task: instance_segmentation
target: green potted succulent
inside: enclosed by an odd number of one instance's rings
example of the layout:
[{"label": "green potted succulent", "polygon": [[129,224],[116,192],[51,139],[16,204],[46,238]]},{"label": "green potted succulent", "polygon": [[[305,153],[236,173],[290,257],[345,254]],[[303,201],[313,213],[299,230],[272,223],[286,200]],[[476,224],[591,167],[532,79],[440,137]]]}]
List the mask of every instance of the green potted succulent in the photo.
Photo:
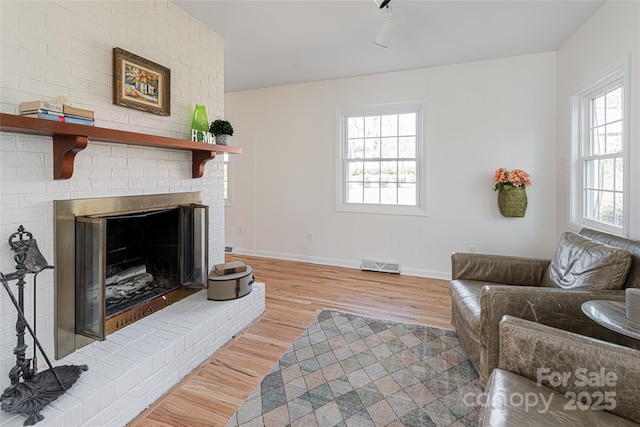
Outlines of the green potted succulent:
[{"label": "green potted succulent", "polygon": [[223,145],[228,145],[230,141],[230,138],[233,134],[234,129],[233,128],[229,121],[218,119],[211,123],[209,131],[216,137],[216,144]]}]

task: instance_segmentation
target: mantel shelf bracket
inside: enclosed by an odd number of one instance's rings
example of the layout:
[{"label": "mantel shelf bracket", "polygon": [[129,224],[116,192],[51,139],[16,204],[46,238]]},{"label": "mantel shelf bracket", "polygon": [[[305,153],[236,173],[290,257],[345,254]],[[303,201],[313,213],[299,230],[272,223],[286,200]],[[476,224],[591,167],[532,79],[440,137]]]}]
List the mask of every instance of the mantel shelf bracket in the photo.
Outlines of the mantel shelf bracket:
[{"label": "mantel shelf bracket", "polygon": [[203,176],[206,162],[215,158],[217,153],[212,151],[208,151],[192,150],[192,178],[200,178]]},{"label": "mantel shelf bracket", "polygon": [[86,148],[88,144],[88,136],[72,135],[53,135],[53,151],[54,173],[54,179],[68,179],[73,175],[74,167],[74,162],[76,154]]}]

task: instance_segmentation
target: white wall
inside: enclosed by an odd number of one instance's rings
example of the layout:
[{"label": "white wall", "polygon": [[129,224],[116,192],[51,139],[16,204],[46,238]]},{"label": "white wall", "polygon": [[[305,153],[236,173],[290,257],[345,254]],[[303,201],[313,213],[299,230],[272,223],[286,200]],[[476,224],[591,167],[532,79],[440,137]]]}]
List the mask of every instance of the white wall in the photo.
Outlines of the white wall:
[{"label": "white wall", "polygon": [[[77,106],[95,109],[97,126],[187,139],[195,103],[206,104],[210,118],[223,115],[223,39],[168,1],[38,2],[1,1],[0,93],[2,113],[16,114],[20,102],[62,95],[68,96]],[[195,191],[203,191],[204,202],[210,206],[210,265],[223,259],[224,226],[222,166],[218,160],[208,162],[202,179],[191,179],[191,156],[188,152],[94,142],[76,156],[74,176],[67,180],[53,180],[52,138],[1,132],[0,137],[0,272],[12,272],[15,266],[6,239],[22,224],[36,237],[39,246],[49,263],[54,264],[53,200],[91,197]],[[111,97],[112,86],[112,50],[119,47],[170,68],[172,76],[171,117],[164,117],[113,105]],[[15,328],[16,313],[2,288],[0,294],[1,319],[0,326],[0,390],[8,385],[7,373],[14,364]],[[53,357],[53,272],[45,271],[38,276],[38,335],[50,357]],[[29,283],[26,294],[27,317],[31,320],[33,287]],[[33,349],[31,340],[27,338],[29,358]]]},{"label": "white wall", "polygon": [[557,135],[558,145],[557,149],[558,159],[564,159],[564,169],[561,161],[558,165],[558,189],[557,198],[558,212],[557,221],[559,230],[577,227],[571,223],[570,200],[571,124],[571,98],[575,95],[627,62],[630,66],[630,86],[626,88],[630,101],[630,129],[629,164],[631,173],[629,190],[630,200],[630,219],[629,236],[640,239],[640,168],[640,1],[608,1],[557,51],[557,102],[558,118]]},{"label": "white wall", "polygon": [[[455,251],[467,251],[470,244],[481,252],[551,257],[556,244],[555,215],[555,52],[534,55],[407,71],[229,93],[225,94],[225,113],[235,126],[234,145],[243,146],[243,155],[232,159],[230,165],[232,206],[226,208],[226,244],[233,244],[238,252],[357,267],[362,257],[401,262],[403,273],[444,278],[450,276],[450,254]],[[336,110],[342,107],[389,103],[416,100],[426,100],[425,128],[428,168],[427,179],[429,217],[345,213],[335,211],[336,141]],[[504,218],[499,214],[492,179],[493,172],[500,167],[524,169],[531,174],[533,185],[528,189],[529,207],[524,219]],[[313,242],[306,242],[308,232],[312,232]]]}]

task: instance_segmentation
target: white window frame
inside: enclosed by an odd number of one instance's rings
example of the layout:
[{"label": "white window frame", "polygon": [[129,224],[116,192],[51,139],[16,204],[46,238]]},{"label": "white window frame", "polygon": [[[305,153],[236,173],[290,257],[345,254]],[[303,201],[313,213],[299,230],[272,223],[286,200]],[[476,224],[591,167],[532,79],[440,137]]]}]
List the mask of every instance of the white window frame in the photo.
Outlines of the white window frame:
[{"label": "white window frame", "polygon": [[[224,206],[227,207],[232,206],[231,191],[230,167],[230,163],[231,157],[229,153],[221,153],[221,159],[223,174],[223,192]],[[226,186],[227,192],[226,197],[224,197],[224,186]],[[225,178],[224,171],[226,166],[227,173]]]},{"label": "white window frame", "polygon": [[[339,109],[336,115],[337,130],[336,169],[337,173],[336,182],[336,211],[342,212],[401,215],[422,216],[427,216],[427,176],[425,152],[426,152],[424,133],[424,119],[425,103],[421,101]],[[409,113],[416,112],[416,205],[400,205],[353,203],[346,203],[347,151],[346,137],[347,133],[347,117],[359,116]]]},{"label": "white window frame", "polygon": [[[571,222],[573,227],[577,229],[586,227],[628,237],[630,218],[630,173],[629,150],[630,107],[629,62],[625,61],[624,65],[620,66],[610,73],[587,87],[574,96],[572,100],[572,126],[571,130],[572,148],[571,193]],[[584,161],[589,158],[585,151],[590,138],[591,108],[591,100],[601,94],[609,91],[619,85],[623,87],[622,144],[623,177],[623,221],[620,227],[598,221],[593,220],[584,216],[585,172]]]}]

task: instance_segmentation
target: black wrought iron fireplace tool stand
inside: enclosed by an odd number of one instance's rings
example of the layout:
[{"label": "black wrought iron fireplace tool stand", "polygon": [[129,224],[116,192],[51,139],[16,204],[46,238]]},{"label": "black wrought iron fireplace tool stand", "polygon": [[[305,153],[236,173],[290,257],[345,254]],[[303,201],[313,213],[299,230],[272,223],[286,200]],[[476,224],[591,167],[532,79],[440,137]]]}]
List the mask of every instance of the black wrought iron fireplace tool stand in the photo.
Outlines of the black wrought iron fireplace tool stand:
[{"label": "black wrought iron fireplace tool stand", "polygon": [[[14,254],[14,260],[16,264],[16,270],[6,275],[0,272],[0,281],[7,292],[17,312],[18,317],[16,324],[17,346],[13,349],[16,356],[16,365],[10,370],[9,375],[11,385],[5,389],[0,397],[1,409],[7,412],[22,414],[28,416],[23,425],[33,425],[45,418],[39,413],[43,408],[63,394],[76,382],[82,372],[89,368],[85,365],[78,366],[72,365],[53,366],[37,338],[35,330],[36,314],[36,277],[41,271],[52,268],[38,249],[36,241],[31,233],[27,231],[20,225],[17,232],[12,234],[9,238],[9,244]],[[34,297],[33,318],[33,329],[24,315],[24,288],[26,284],[25,277],[29,274],[33,274]],[[26,358],[25,329],[28,330],[34,342],[34,354],[33,359]],[[37,359],[35,348],[37,346],[50,369],[41,372],[37,372]],[[8,282],[17,280],[18,296],[17,300],[11,289]]]}]

